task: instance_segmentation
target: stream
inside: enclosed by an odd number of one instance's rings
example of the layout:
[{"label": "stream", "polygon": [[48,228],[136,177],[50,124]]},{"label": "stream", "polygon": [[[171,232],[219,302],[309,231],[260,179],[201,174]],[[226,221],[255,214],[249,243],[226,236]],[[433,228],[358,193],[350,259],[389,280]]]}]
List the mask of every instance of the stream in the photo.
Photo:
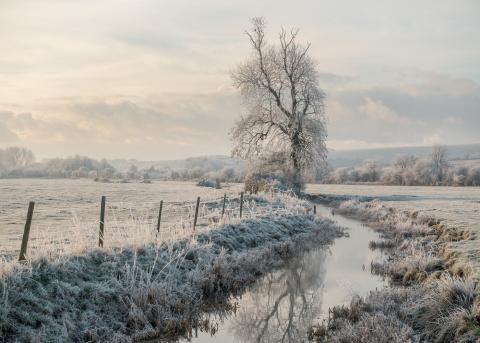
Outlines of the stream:
[{"label": "stream", "polygon": [[369,250],[369,241],[380,239],[378,234],[360,222],[340,215],[332,215],[329,208],[317,205],[317,213],[334,220],[341,226],[347,228],[348,236],[336,239],[329,247],[311,250],[292,260],[284,267],[269,273],[260,279],[239,298],[233,300],[236,310],[230,315],[221,317],[210,314],[208,329],[194,331],[191,338],[181,340],[180,342],[210,343],[215,342],[307,342],[308,330],[314,325],[328,317],[328,309],[336,305],[348,304],[353,294],[366,295],[369,291],[384,287],[387,283],[382,278],[370,273],[370,261],[385,258],[380,250]]}]

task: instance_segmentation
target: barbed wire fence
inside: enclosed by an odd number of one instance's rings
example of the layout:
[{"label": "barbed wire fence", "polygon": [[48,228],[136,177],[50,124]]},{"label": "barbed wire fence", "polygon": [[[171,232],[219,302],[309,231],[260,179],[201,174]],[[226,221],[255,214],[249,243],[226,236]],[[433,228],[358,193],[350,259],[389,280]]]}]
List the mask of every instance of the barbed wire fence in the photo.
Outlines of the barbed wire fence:
[{"label": "barbed wire fence", "polygon": [[238,197],[227,197],[227,193],[220,197],[206,200],[202,200],[198,196],[196,202],[184,202],[174,201],[167,203],[159,200],[158,206],[150,206],[148,210],[141,215],[132,209],[124,219],[117,209],[125,207],[121,202],[111,202],[104,196],[100,197],[100,219],[87,218],[80,218],[73,213],[71,228],[60,228],[60,230],[31,230],[31,225],[34,220],[34,202],[30,202],[19,252],[14,250],[10,250],[3,253],[3,259],[12,257],[16,255],[22,261],[42,256],[54,256],[79,253],[98,248],[113,249],[120,249],[130,246],[139,246],[152,243],[163,244],[168,244],[176,240],[191,238],[201,233],[227,225],[237,224],[244,220],[254,219],[258,217],[292,215],[316,213],[316,206],[311,206],[300,200],[290,193],[269,193],[262,195],[246,194],[242,191]]}]

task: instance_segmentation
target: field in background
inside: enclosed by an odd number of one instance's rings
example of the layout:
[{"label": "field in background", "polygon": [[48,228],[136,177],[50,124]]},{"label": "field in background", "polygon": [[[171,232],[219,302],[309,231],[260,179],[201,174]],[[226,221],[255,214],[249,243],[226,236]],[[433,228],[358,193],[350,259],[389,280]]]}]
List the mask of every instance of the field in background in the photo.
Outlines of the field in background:
[{"label": "field in background", "polygon": [[420,187],[398,186],[368,185],[327,185],[313,184],[307,186],[306,192],[313,194],[340,195],[373,198],[378,198],[392,207],[402,210],[416,210],[439,219],[448,226],[470,231],[472,234],[473,240],[448,243],[451,250],[460,253],[459,257],[465,263],[469,264],[480,273],[480,187]]},{"label": "field in background", "polygon": [[[107,196],[106,223],[106,232],[113,224],[117,227],[141,227],[154,225],[157,217],[160,199],[164,201],[162,220],[162,228],[170,227],[174,223],[190,229],[196,197],[201,196],[201,202],[216,199],[221,199],[225,193],[230,198],[238,197],[242,188],[242,184],[223,184],[224,188],[219,190],[211,188],[197,187],[194,182],[154,182],[150,184],[134,183],[99,183],[86,179],[73,180],[69,179],[10,179],[0,181],[0,255],[14,252],[19,250],[29,200],[36,202],[31,231],[31,237],[57,237],[68,238],[71,230],[79,231],[84,230],[86,235],[97,231],[99,222],[100,200],[102,195]],[[200,211],[201,222],[207,214]]]}]

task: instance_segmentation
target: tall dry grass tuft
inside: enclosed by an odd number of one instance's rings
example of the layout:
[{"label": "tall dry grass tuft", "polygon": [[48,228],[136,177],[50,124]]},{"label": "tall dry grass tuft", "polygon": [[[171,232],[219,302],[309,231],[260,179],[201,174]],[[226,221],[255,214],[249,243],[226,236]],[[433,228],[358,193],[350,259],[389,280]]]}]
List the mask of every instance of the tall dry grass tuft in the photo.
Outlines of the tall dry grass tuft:
[{"label": "tall dry grass tuft", "polygon": [[382,343],[418,342],[412,329],[404,320],[401,315],[405,303],[413,301],[409,298],[413,295],[402,288],[371,292],[366,298],[354,297],[348,306],[333,307],[330,311],[330,315],[327,321],[318,327],[314,328],[312,332],[312,336],[317,342],[340,343],[367,343],[371,342]]},{"label": "tall dry grass tuft", "polygon": [[456,276],[444,275],[443,277],[425,286],[428,290],[425,295],[416,306],[414,306],[411,312],[413,327],[419,330],[422,334],[422,339],[438,342],[476,342],[480,335],[480,310],[478,300],[478,293],[477,286],[470,277],[462,278]]}]

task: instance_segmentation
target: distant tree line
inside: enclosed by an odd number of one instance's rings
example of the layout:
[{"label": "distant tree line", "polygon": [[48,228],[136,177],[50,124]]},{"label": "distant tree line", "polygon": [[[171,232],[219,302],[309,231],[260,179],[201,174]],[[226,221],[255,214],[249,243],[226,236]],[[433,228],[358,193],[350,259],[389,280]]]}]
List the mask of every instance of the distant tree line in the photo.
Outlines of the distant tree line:
[{"label": "distant tree line", "polygon": [[164,180],[199,180],[203,179],[216,180],[223,182],[241,182],[244,177],[244,167],[243,162],[211,157],[204,157],[190,158],[185,161],[185,168],[179,168],[173,169],[168,167],[158,168],[152,166],[140,170],[134,163],[127,170],[119,171],[105,159],[98,160],[83,156],[77,155],[65,158],[53,158],[37,162],[34,153],[28,149],[19,147],[9,147],[0,150],[0,178],[80,178],[103,179],[140,179],[147,180],[151,179]]},{"label": "distant tree line", "polygon": [[171,170],[171,180],[183,180],[202,179],[217,180],[223,182],[242,182],[245,175],[245,168],[244,163],[239,160],[228,160],[228,162],[223,159],[208,157],[195,157],[185,159],[185,169]]},{"label": "distant tree line", "polygon": [[461,166],[453,166],[447,158],[447,149],[443,146],[435,146],[429,158],[420,158],[409,155],[400,155],[395,157],[391,166],[381,167],[375,160],[367,160],[360,167],[352,168],[338,168],[334,170],[330,170],[321,177],[321,181],[325,183],[334,183],[338,184],[351,183],[377,183],[391,185],[405,185],[409,186],[418,185],[441,186],[480,186],[480,165],[474,166],[463,165]]},{"label": "distant tree line", "polygon": [[29,149],[18,147],[9,147],[4,149],[0,149],[0,177],[7,178],[17,178],[21,177],[30,178],[38,178],[42,177],[51,178],[66,178],[71,177],[80,178],[84,178],[88,177],[93,178],[99,177],[108,178],[114,177],[116,172],[115,168],[108,163],[105,158],[99,161],[91,158],[77,155],[65,158],[55,158],[37,162],[33,153]]},{"label": "distant tree line", "polygon": [[[54,158],[37,162],[34,153],[28,149],[19,147],[10,147],[0,150],[0,178],[78,178],[130,180],[176,180],[180,181],[191,180],[209,180],[223,182],[241,182],[246,181],[250,184],[258,178],[281,184],[288,184],[283,180],[290,178],[288,166],[282,153],[273,154],[268,158],[252,162],[247,166],[243,161],[222,157],[198,157],[186,159],[183,167],[172,168],[167,166],[161,167],[138,168],[135,164],[131,164],[129,168],[119,171],[106,159],[97,160],[92,158],[77,155],[65,158]],[[316,175],[309,176],[306,180],[310,182],[316,182],[340,184],[372,183],[396,185],[480,186],[480,163],[471,165],[455,165],[447,159],[447,149],[442,146],[436,146],[429,157],[421,158],[410,155],[399,155],[394,158],[391,165],[383,166],[374,160],[366,160],[360,167],[339,168],[335,169],[329,168],[318,169]]]}]

